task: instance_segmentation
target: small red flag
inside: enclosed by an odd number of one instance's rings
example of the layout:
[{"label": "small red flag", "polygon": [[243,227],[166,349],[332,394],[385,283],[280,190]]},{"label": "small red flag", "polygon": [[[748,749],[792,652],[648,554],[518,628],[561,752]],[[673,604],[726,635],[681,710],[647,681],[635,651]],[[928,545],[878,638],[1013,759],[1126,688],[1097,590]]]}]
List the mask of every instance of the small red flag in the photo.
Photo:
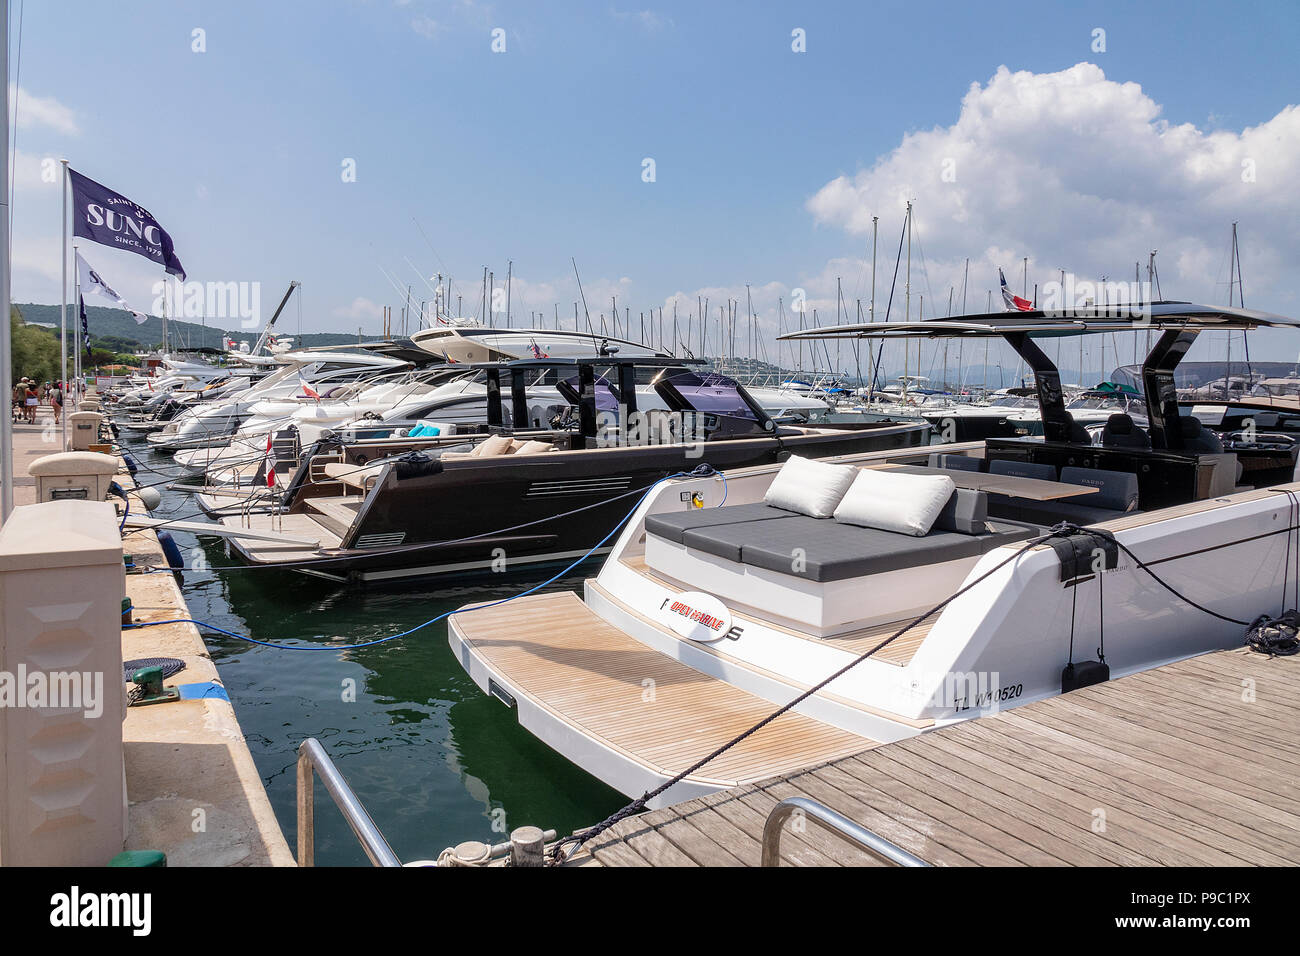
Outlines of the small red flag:
[{"label": "small red flag", "polygon": [[266,480],[268,488],[274,489],[276,481],[275,464],[275,460],[272,448],[272,433],[268,433],[266,452]]}]

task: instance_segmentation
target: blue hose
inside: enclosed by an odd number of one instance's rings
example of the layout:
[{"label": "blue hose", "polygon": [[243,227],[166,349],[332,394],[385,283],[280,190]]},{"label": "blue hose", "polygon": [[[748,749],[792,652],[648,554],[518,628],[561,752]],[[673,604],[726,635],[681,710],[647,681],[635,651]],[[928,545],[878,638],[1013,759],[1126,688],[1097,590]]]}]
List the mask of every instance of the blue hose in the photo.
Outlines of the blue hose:
[{"label": "blue hose", "polygon": [[517,594],[499,600],[446,612],[402,632],[370,641],[344,645],[289,645],[259,640],[194,619],[172,619],[123,625],[123,629],[147,627],[169,624],[192,624],[249,643],[284,650],[309,651],[335,651],[359,649],[374,646],[408,636],[458,613],[473,611],[499,606],[534,593],[562,578],[585,561],[617,534],[659,484],[678,478],[705,477],[711,474],[721,477],[724,483],[724,502],[726,494],[726,479],[722,472],[713,471],[706,463],[702,468],[710,468],[708,473],[678,473],[659,480],[649,487],[632,508],[602,539],[569,565],[548,579]]}]

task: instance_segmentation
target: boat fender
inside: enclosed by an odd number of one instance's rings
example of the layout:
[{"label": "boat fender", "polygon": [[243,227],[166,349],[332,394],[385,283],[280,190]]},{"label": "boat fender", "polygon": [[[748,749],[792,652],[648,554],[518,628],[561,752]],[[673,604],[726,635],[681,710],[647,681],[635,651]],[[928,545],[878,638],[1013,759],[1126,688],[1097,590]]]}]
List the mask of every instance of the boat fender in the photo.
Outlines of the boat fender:
[{"label": "boat fender", "polygon": [[1062,671],[1062,694],[1082,688],[1109,681],[1110,677],[1110,670],[1108,664],[1100,660],[1087,660],[1076,662],[1069,662]]},{"label": "boat fender", "polygon": [[412,478],[423,477],[440,473],[443,469],[441,461],[419,452],[410,452],[396,459],[394,463],[394,472],[398,481]]},{"label": "boat fender", "polygon": [[1056,553],[1061,565],[1060,580],[1065,582],[1093,574],[1096,569],[1094,563],[1097,554],[1104,556],[1101,570],[1112,570],[1118,566],[1119,549],[1113,538],[1106,534],[1090,532],[1081,528],[1078,532],[1050,538],[1047,542]]},{"label": "boat fender", "polygon": [[167,530],[158,530],[156,534],[170,568],[175,571],[184,570],[184,561],[180,549],[172,535]]},{"label": "boat fender", "polygon": [[129,474],[133,476],[137,475],[137,464],[131,456],[125,452],[121,453]]},{"label": "boat fender", "polygon": [[160,505],[162,500],[161,495],[156,488],[148,487],[143,487],[134,490],[134,493],[144,507],[146,511],[152,511]]}]

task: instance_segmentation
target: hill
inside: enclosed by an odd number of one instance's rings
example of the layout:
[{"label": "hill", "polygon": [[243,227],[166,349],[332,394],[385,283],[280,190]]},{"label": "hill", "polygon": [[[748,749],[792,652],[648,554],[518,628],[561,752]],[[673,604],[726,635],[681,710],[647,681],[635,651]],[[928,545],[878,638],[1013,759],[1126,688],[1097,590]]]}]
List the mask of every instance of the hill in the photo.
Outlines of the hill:
[{"label": "hill", "polygon": [[[135,344],[138,348],[159,345],[162,340],[162,319],[151,316],[144,324],[138,324],[131,313],[107,307],[87,306],[87,322],[93,339]],[[260,330],[224,329],[181,320],[168,319],[168,333],[174,346],[221,348],[224,338],[228,335],[238,341],[248,340],[250,346],[256,342]],[[60,323],[60,306],[29,303],[15,305],[25,323],[51,325],[57,330]],[[310,346],[342,345],[357,342],[357,336],[344,333],[309,333],[295,338],[295,345]],[[77,321],[75,306],[70,303],[68,313],[69,336],[73,336]],[[278,327],[285,335],[293,335],[293,329],[283,324]],[[368,339],[378,336],[364,336]]]}]

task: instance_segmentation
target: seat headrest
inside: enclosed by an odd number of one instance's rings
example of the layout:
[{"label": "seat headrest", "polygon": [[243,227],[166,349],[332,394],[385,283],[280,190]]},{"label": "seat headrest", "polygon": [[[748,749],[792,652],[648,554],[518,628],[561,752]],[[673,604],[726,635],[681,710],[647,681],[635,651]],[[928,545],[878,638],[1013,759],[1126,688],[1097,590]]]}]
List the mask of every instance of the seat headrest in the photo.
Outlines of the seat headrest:
[{"label": "seat headrest", "polygon": [[1117,413],[1109,416],[1105,426],[1106,430],[1114,434],[1121,435],[1127,435],[1132,433],[1135,426],[1132,418],[1128,414],[1122,413]]},{"label": "seat headrest", "polygon": [[1103,446],[1145,449],[1150,448],[1150,440],[1145,431],[1138,427],[1129,415],[1122,413],[1115,413],[1109,417],[1102,431],[1101,442]]},{"label": "seat headrest", "polygon": [[1180,434],[1185,438],[1190,438],[1195,437],[1201,433],[1203,429],[1202,424],[1197,418],[1190,416],[1181,416],[1179,420]]}]

